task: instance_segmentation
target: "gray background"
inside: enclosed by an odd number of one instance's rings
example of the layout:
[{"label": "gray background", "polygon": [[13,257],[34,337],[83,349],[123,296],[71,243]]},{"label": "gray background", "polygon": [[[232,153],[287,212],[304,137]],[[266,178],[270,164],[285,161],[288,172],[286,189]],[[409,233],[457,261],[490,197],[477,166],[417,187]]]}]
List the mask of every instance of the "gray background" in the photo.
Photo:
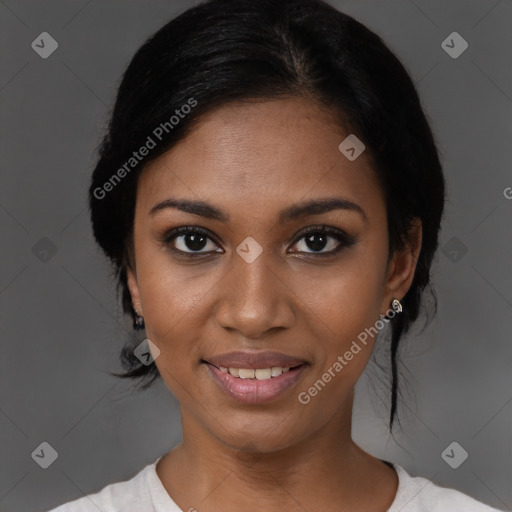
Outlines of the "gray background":
[{"label": "gray background", "polygon": [[[127,479],[175,445],[181,436],[177,402],[160,380],[146,392],[137,392],[130,383],[113,378],[106,372],[119,370],[118,353],[130,328],[120,313],[107,263],[93,242],[86,209],[86,192],[98,145],[122,71],[142,41],[193,2],[179,1],[62,1],[8,0],[0,2],[1,72],[0,80],[2,173],[0,195],[0,330],[0,511],[19,512],[45,510],[116,481]],[[454,487],[501,509],[512,507],[512,342],[511,202],[503,192],[511,186],[512,8],[511,0],[449,1],[331,1],[380,34],[409,69],[419,89],[442,153],[449,196],[434,275],[439,301],[439,314],[423,333],[410,336],[402,356],[409,372],[400,412],[405,432],[390,438],[386,425],[388,410],[370,384],[377,374],[370,368],[358,384],[353,437],[365,449],[445,486]],[[470,46],[457,60],[450,57],[440,45],[452,31],[459,32]],[[30,45],[45,30],[57,40],[59,47],[48,59],[42,59]],[[440,455],[455,440],[469,453],[467,461],[453,470]],[[47,469],[42,469],[30,455],[44,441],[58,451],[58,459]]]}]

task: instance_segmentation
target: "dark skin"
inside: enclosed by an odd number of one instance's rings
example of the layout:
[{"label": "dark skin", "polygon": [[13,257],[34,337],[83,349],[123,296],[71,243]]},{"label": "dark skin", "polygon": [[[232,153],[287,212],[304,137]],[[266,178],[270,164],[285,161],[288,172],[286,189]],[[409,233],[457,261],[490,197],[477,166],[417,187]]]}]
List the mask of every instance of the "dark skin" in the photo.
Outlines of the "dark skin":
[{"label": "dark skin", "polygon": [[[183,441],[160,460],[156,471],[166,490],[182,510],[195,509],[200,512],[279,511],[385,512],[395,498],[398,483],[397,472],[356,445],[350,436],[354,388],[371,355],[376,340],[370,337],[366,346],[306,406],[297,400],[298,393],[311,387],[364,330],[389,311],[392,299],[402,299],[411,285],[421,245],[421,223],[412,223],[407,245],[389,257],[387,218],[383,193],[378,183],[367,151],[351,163],[337,148],[349,133],[333,123],[324,109],[302,98],[226,105],[206,115],[185,139],[145,168],[138,185],[134,229],[134,262],[127,278],[135,309],[144,316],[147,336],[161,351],[155,362],[165,383],[179,400],[183,429]],[[296,386],[265,404],[244,404],[232,399],[215,384],[201,359],[235,350],[258,351],[268,349],[303,358],[308,364]],[[341,197],[358,205],[364,214],[354,209],[337,209],[278,223],[278,212],[292,204],[328,197]],[[150,214],[156,204],[170,197],[205,201],[229,215],[229,221],[214,220],[169,207]],[[171,228],[190,225],[203,227],[212,234],[200,255],[188,259],[171,250],[194,253],[183,234],[166,244],[159,239]],[[305,228],[317,225],[335,227],[351,236],[354,243],[332,253],[341,242],[327,234],[323,260],[306,242]],[[262,247],[262,254],[249,264],[235,250],[250,235]]]}]

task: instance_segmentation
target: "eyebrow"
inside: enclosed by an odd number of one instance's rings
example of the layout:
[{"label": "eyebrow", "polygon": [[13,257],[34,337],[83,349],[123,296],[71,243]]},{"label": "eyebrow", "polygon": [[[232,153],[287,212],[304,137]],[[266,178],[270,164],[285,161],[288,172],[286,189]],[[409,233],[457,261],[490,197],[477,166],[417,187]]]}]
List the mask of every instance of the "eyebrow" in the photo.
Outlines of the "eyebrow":
[{"label": "eyebrow", "polygon": [[[278,219],[280,223],[285,223],[299,218],[326,213],[335,210],[342,210],[353,211],[361,215],[364,220],[368,222],[367,215],[361,206],[349,200],[338,197],[323,198],[311,200],[301,203],[292,205],[282,210],[279,214]],[[204,201],[183,199],[169,198],[158,203],[150,209],[149,214],[152,216],[163,210],[170,208],[175,209],[207,218],[213,220],[224,222],[230,221],[230,216],[216,207]]]}]

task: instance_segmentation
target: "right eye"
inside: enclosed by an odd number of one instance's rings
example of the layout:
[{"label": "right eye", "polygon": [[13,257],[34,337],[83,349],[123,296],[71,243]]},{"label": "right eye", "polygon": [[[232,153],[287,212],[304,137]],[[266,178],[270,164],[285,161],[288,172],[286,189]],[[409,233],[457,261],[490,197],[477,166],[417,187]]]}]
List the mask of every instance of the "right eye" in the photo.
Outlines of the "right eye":
[{"label": "right eye", "polygon": [[223,252],[214,248],[218,246],[211,235],[208,230],[195,226],[184,226],[170,230],[165,234],[162,241],[166,245],[170,246],[173,251],[180,253],[189,257],[193,257],[196,255],[203,255],[214,252]]}]

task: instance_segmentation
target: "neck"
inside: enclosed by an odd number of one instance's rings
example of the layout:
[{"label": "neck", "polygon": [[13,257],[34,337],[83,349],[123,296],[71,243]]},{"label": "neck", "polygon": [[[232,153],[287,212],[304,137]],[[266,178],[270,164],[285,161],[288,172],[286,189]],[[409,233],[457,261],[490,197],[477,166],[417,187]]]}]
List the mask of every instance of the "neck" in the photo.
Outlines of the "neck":
[{"label": "neck", "polygon": [[[353,397],[352,395],[322,429],[292,445],[276,450],[265,451],[256,444],[246,444],[241,447],[230,446],[207,431],[186,414],[182,415],[183,431],[183,442],[160,461],[157,471],[167,491],[183,510],[212,511],[253,510],[256,502],[258,510],[272,511],[285,509],[289,512],[309,510],[363,510],[370,505],[369,496],[373,497],[378,489],[383,489],[382,476],[397,478],[395,472],[358,447],[351,438],[351,416]],[[395,492],[390,493],[388,484],[386,496],[380,499],[391,503]]]}]

